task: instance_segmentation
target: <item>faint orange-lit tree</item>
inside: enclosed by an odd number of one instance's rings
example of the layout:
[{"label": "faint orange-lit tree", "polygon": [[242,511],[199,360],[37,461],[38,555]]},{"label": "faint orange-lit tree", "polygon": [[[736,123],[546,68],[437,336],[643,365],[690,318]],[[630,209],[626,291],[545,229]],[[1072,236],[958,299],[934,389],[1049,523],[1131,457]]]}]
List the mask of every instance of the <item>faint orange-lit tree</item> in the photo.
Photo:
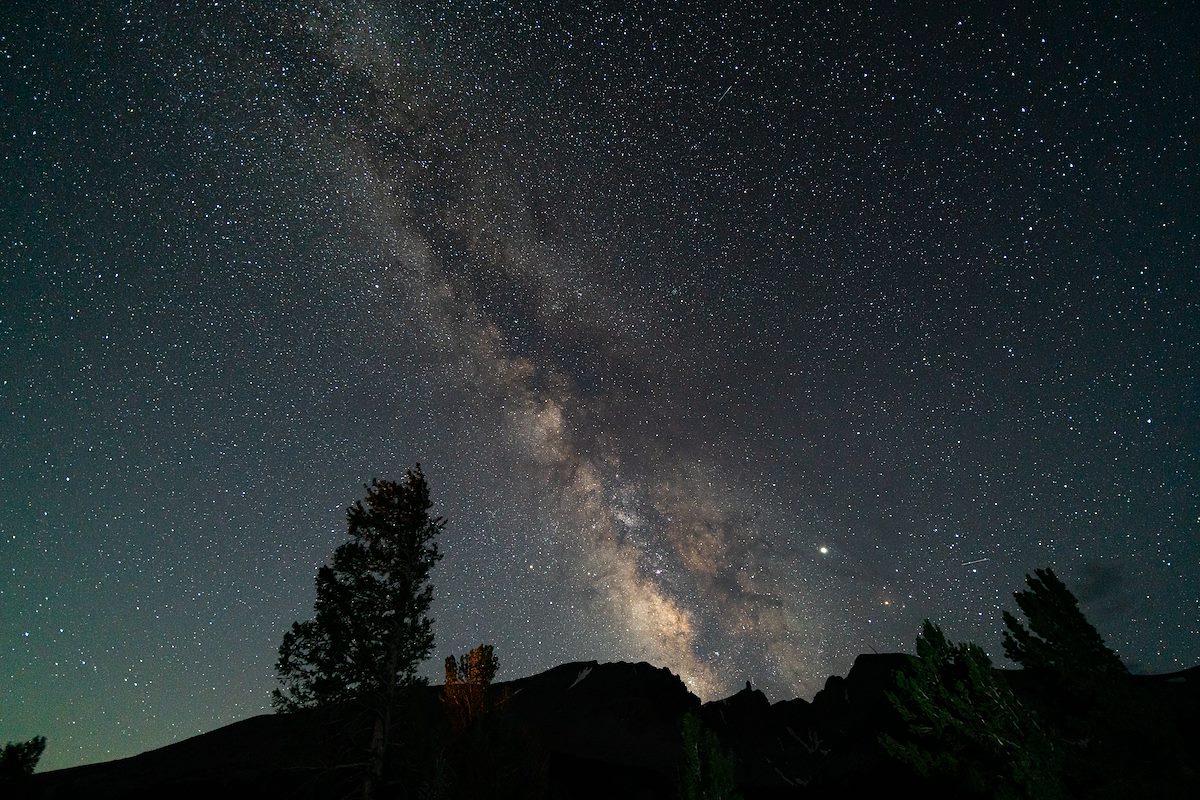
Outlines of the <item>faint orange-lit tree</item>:
[{"label": "faint orange-lit tree", "polygon": [[489,689],[499,666],[492,645],[480,644],[458,659],[452,655],[447,657],[445,663],[445,684],[443,694],[443,701],[447,707],[451,723],[455,730],[461,732],[489,708]]}]

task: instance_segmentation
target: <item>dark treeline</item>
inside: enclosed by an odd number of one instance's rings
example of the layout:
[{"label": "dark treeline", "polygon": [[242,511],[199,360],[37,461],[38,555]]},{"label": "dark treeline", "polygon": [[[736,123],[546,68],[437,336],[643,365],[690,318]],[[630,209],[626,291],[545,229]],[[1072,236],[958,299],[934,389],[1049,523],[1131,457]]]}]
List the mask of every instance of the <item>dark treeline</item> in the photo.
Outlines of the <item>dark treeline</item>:
[{"label": "dark treeline", "polygon": [[[1003,612],[1005,654],[1023,668],[1018,675],[999,672],[978,645],[950,642],[936,624],[927,620],[917,640],[917,655],[886,677],[878,731],[863,747],[900,780],[938,796],[1016,798],[1099,797],[1128,787],[1130,753],[1145,756],[1146,715],[1132,692],[1129,672],[1080,610],[1077,600],[1052,570],[1039,568],[1013,596],[1022,618]],[[514,796],[533,797],[544,792],[548,754],[511,746],[515,720],[505,713],[508,698],[491,691],[497,663],[491,646],[484,645],[459,659],[448,657],[442,701],[449,725],[440,746],[415,731],[398,728],[406,688],[422,684],[415,667],[433,651],[429,572],[440,556],[435,538],[445,522],[430,514],[429,490],[419,465],[399,482],[376,481],[348,511],[349,539],[317,576],[318,597],[313,620],[293,625],[280,650],[277,706],[283,710],[328,706],[359,707],[368,728],[362,796],[433,797],[467,796],[482,782],[493,796],[508,786]],[[725,730],[730,747],[697,714],[685,714],[678,720],[673,794],[687,798],[737,798],[750,770],[737,763],[737,738]],[[820,769],[796,781],[800,795],[818,791]]]},{"label": "dark treeline", "polygon": [[446,800],[453,798],[668,798],[675,800],[826,798],[882,794],[939,798],[1073,798],[1190,797],[1197,780],[1199,670],[1158,678],[1132,675],[1083,614],[1074,595],[1051,569],[1037,569],[1014,595],[1017,613],[1003,612],[1004,652],[1020,669],[998,670],[977,644],[951,642],[938,625],[927,619],[916,641],[916,654],[859,656],[847,677],[833,676],[813,700],[770,702],[750,685],[728,699],[701,704],[675,675],[647,664],[566,664],[531,677],[498,683],[499,656],[488,643],[445,660],[445,686],[432,688],[416,669],[435,652],[431,572],[441,557],[437,539],[447,522],[435,515],[428,485],[418,464],[398,481],[375,480],[347,511],[347,539],[317,573],[313,618],[292,624],[279,647],[274,715],[258,717],[132,759],[31,777],[46,740],[8,744],[0,761],[0,787],[13,797],[210,797],[220,794],[263,797]]}]

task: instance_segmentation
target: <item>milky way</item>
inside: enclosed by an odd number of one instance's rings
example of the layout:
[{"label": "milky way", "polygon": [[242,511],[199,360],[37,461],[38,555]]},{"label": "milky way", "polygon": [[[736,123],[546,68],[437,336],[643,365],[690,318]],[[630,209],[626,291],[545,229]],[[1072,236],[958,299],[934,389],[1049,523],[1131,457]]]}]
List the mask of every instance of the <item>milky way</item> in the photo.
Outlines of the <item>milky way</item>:
[{"label": "milky way", "polygon": [[1186,4],[1109,15],[1080,5],[1040,14],[739,8],[732,10],[363,3],[173,9],[131,1],[78,12],[51,8],[2,11],[5,266],[0,291],[0,739],[47,735],[49,767],[124,756],[266,710],[281,632],[311,611],[314,572],[344,537],[344,510],[372,477],[395,477],[420,460],[446,527],[434,580],[438,656],[492,642],[508,679],[574,659],[643,660],[671,668],[707,700],[753,681],[775,699],[810,695],[861,652],[907,649],[927,616],[1000,658],[1000,613],[1029,570],[1050,565],[1069,582],[1106,638],[1134,669],[1164,671],[1200,661],[1198,434],[1197,18]]},{"label": "milky way", "polygon": [[[525,189],[520,165],[505,156],[511,134],[492,118],[500,112],[487,102],[477,106],[461,96],[472,90],[452,73],[431,75],[409,68],[391,48],[398,35],[383,16],[336,15],[308,29],[304,59],[352,84],[349,120],[337,126],[345,146],[347,174],[364,165],[370,189],[353,212],[375,220],[377,238],[366,243],[385,252],[389,243],[403,243],[379,266],[403,269],[414,282],[382,289],[384,298],[437,334],[454,354],[453,373],[463,389],[483,404],[499,407],[505,454],[538,489],[546,513],[534,525],[552,530],[547,553],[565,579],[564,586],[602,626],[613,652],[673,666],[702,697],[727,689],[747,665],[729,657],[743,649],[737,645],[701,648],[701,638],[739,643],[750,636],[771,655],[772,665],[764,678],[787,693],[800,688],[778,678],[797,673],[806,656],[788,643],[813,628],[813,622],[783,618],[771,566],[737,541],[754,541],[753,522],[734,526],[731,498],[713,499],[714,492],[733,493],[714,461],[699,457],[686,464],[669,452],[642,453],[655,439],[628,428],[627,418],[645,416],[637,395],[622,402],[602,383],[583,393],[578,381],[604,379],[631,348],[629,340],[648,329],[696,361],[705,358],[641,310],[625,308],[623,295],[639,303],[631,288],[598,289],[595,278],[606,271],[602,252],[572,254],[572,236],[549,232],[533,206],[550,204],[558,215],[565,213],[543,189]],[[412,103],[409,94],[430,81],[442,86],[443,103]],[[653,365],[653,380],[689,380],[669,363]],[[587,357],[565,368],[560,357],[577,340]],[[719,667],[736,672],[723,680]]]}]

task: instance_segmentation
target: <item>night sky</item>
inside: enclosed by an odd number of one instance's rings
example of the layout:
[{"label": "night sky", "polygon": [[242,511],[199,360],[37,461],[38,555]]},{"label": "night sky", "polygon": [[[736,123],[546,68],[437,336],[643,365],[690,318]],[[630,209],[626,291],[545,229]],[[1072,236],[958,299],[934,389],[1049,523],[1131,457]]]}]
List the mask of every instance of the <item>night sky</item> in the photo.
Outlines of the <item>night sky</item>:
[{"label": "night sky", "polygon": [[795,5],[788,9],[480,3],[260,3],[4,3],[0,33],[0,741],[48,736],[43,769],[125,756],[268,710],[277,648],[288,624],[311,615],[315,570],[345,538],[345,510],[372,477],[395,478],[419,460],[446,526],[434,575],[437,651],[423,671],[436,681],[444,655],[492,642],[505,680],[580,659],[649,661],[673,669],[705,700],[730,694],[750,679],[774,700],[811,695],[862,652],[910,650],[926,616],[1002,661],[1000,612],[1034,567],[1054,567],[1109,643],[1135,671],[1170,671],[1200,662],[1200,14],[1192,3],[1039,3],[1037,11],[949,11],[946,3]]}]

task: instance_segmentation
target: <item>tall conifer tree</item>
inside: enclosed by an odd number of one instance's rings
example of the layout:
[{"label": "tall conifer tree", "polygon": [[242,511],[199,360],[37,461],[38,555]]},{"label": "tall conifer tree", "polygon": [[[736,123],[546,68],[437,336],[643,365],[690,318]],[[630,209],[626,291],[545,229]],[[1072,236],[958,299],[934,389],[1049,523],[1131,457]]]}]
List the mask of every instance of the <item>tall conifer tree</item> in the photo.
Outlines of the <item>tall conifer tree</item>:
[{"label": "tall conifer tree", "polygon": [[283,711],[339,704],[356,704],[374,714],[368,776],[363,792],[371,797],[382,780],[396,702],[401,688],[426,682],[415,670],[433,652],[434,636],[428,610],[433,596],[428,573],[441,557],[435,537],[446,523],[432,514],[428,486],[419,464],[399,481],[373,480],[364,501],[356,501],[347,511],[349,541],[336,548],[331,564],[320,567],[316,581],[317,596],[312,620],[294,623],[283,639],[276,668],[282,686],[273,692],[273,705]]}]

